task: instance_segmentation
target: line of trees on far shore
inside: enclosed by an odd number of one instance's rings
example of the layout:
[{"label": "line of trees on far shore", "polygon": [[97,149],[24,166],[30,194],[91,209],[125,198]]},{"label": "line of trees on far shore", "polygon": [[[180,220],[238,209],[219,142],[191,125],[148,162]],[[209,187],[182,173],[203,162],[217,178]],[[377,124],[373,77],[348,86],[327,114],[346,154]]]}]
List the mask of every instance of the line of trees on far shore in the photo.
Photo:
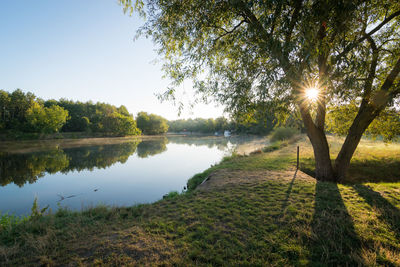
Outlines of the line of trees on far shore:
[{"label": "line of trees on far shore", "polygon": [[180,119],[169,121],[161,116],[144,112],[139,112],[135,119],[123,104],[119,107],[110,104],[90,101],[86,102],[74,101],[65,99],[55,100],[44,100],[29,92],[25,93],[19,89],[10,93],[0,89],[0,134],[7,134],[14,137],[18,133],[50,134],[60,132],[78,132],[98,134],[106,136],[147,135],[163,134],[167,132],[192,132],[208,134],[223,133],[226,129],[238,133],[267,134],[274,128],[274,116],[261,116],[262,119],[268,117],[268,121],[260,120],[256,113],[252,121],[246,122],[235,120],[229,120],[225,117],[211,118]]},{"label": "line of trees on far shore", "polygon": [[132,114],[130,114],[125,106],[118,107],[104,103],[82,102],[63,99],[46,101],[36,97],[32,92],[25,93],[18,89],[10,93],[0,89],[0,133],[13,133],[17,132],[32,133],[80,132],[97,133],[102,133],[106,135],[138,135],[142,132],[137,126]]},{"label": "line of trees on far shore", "polygon": [[169,126],[169,132],[189,132],[204,133],[204,134],[211,133],[222,133],[226,130],[233,131],[239,133],[265,135],[272,131],[275,125],[274,118],[266,117],[269,119],[266,121],[263,119],[259,119],[255,117],[252,121],[230,120],[224,117],[219,117],[215,119],[211,118],[206,119],[202,118],[173,120],[168,122]]}]

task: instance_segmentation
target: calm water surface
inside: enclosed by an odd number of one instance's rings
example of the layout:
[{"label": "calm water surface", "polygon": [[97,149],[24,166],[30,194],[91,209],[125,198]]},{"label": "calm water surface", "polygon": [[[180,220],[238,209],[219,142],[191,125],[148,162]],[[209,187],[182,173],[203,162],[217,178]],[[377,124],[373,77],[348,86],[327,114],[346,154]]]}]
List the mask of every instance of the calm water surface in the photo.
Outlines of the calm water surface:
[{"label": "calm water surface", "polygon": [[242,153],[247,153],[257,148],[265,146],[267,141],[261,138],[215,137],[195,137],[173,136],[144,140],[118,140],[108,139],[106,144],[90,144],[60,145],[55,141],[48,142],[44,145],[30,149],[25,144],[25,149],[11,152],[0,152],[0,213],[29,214],[33,201],[36,196],[40,207],[50,206],[54,210],[61,206],[76,210],[98,204],[125,206],[141,203],[154,202],[170,191],[181,191],[189,178],[221,160],[223,156],[231,154],[234,149]]}]

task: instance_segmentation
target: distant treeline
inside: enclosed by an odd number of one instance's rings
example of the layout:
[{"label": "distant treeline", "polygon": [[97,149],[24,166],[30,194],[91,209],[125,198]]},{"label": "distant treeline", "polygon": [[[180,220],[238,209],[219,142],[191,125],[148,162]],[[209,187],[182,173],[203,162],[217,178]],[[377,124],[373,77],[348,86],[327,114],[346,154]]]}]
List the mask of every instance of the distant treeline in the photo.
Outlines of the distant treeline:
[{"label": "distant treeline", "polygon": [[36,97],[32,92],[25,93],[18,89],[10,93],[0,89],[0,133],[6,133],[12,136],[18,133],[33,133],[48,134],[60,132],[76,132],[99,133],[110,136],[138,135],[142,133],[147,134],[160,134],[165,133],[168,129],[167,120],[157,115],[144,112],[139,112],[137,117],[138,125],[132,114],[130,114],[125,106],[117,107],[113,105],[104,103],[83,102],[64,99],[56,100],[43,100]]},{"label": "distant treeline", "polygon": [[194,119],[182,119],[170,121],[168,122],[169,126],[169,132],[189,132],[210,133],[219,132],[232,129],[232,125],[225,117],[220,117],[216,119],[209,118],[209,119],[198,118]]},{"label": "distant treeline", "polygon": [[208,133],[216,133],[214,132],[222,133],[226,130],[232,131],[237,133],[258,134],[268,134],[273,128],[275,124],[273,118],[265,117],[261,119],[254,119],[249,122],[241,122],[237,120],[229,120],[224,117],[219,117],[215,119],[211,118],[207,119],[200,118],[192,119],[182,119],[170,121],[168,122],[169,128],[169,132],[185,132]]},{"label": "distant treeline", "polygon": [[117,107],[112,104],[74,101],[65,99],[55,100],[42,100],[30,92],[26,93],[18,89],[10,93],[0,89],[0,133],[7,134],[12,137],[18,135],[18,133],[49,134],[60,132],[82,132],[95,135],[115,136],[136,135],[144,134],[149,135],[162,134],[168,132],[194,132],[208,134],[217,132],[223,133],[226,129],[237,133],[266,134],[272,130],[274,125],[274,117],[259,115],[252,118],[245,123],[238,120],[229,120],[224,117],[205,119],[201,118],[191,119],[183,119],[168,121],[159,115],[142,112],[137,113],[136,121],[124,105]]},{"label": "distant treeline", "polygon": [[136,126],[136,122],[125,106],[116,107],[112,105],[103,103],[84,102],[74,101],[64,99],[56,100],[49,100],[45,101],[36,97],[32,92],[25,93],[18,89],[11,93],[0,90],[0,131],[3,132],[15,131],[19,132],[38,133],[75,132],[85,132],[104,133],[112,135],[137,135],[141,133],[140,129]]}]

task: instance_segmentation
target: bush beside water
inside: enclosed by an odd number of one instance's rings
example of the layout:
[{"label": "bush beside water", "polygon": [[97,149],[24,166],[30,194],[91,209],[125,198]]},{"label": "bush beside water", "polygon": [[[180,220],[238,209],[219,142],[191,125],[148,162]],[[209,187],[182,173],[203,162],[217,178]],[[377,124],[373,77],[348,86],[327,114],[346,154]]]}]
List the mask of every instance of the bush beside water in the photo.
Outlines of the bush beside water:
[{"label": "bush beside water", "polygon": [[299,131],[295,128],[277,127],[279,128],[274,129],[274,130],[271,135],[271,140],[270,138],[271,143],[273,143],[279,141],[287,140],[291,138],[295,135],[299,133]]}]

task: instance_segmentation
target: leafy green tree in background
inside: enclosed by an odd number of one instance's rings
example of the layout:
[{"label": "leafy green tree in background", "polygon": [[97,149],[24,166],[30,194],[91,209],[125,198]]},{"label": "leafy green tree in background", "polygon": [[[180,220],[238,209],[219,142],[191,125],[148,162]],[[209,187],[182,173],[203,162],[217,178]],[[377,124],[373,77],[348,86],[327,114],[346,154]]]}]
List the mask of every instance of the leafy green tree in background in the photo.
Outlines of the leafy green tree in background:
[{"label": "leafy green tree in background", "polygon": [[41,133],[68,132],[99,132],[106,135],[140,135],[140,130],[136,127],[136,122],[125,106],[118,107],[104,103],[82,102],[63,99],[43,101],[30,92],[25,93],[18,89],[11,93],[0,90],[0,131],[14,136],[19,132]]},{"label": "leafy green tree in background", "polygon": [[25,115],[27,111],[35,101],[36,97],[31,93],[25,93],[18,89],[11,93],[5,92],[7,91],[0,90],[0,108],[1,118],[0,129],[24,130],[27,128]]},{"label": "leafy green tree in background", "polygon": [[48,108],[36,102],[34,102],[30,108],[26,112],[26,118],[28,123],[31,127],[31,130],[35,132],[48,133],[53,133],[58,132],[61,128],[66,122],[68,118],[68,111],[56,105],[54,105]]},{"label": "leafy green tree in background", "polygon": [[[375,138],[378,137],[382,137],[384,141],[389,141],[398,138],[400,135],[400,112],[394,109],[384,109],[381,113],[369,126],[366,130],[365,133]],[[328,109],[327,114],[327,118],[326,122],[327,130],[336,134],[345,136],[348,132],[351,126],[352,122],[357,115],[358,107],[354,101],[346,105],[342,105]]]},{"label": "leafy green tree in background", "polygon": [[126,116],[116,112],[111,114],[103,119],[103,131],[105,132],[109,132],[124,136],[125,135],[140,135],[141,131],[140,130],[136,125],[136,123],[134,119],[130,116]]},{"label": "leafy green tree in background", "polygon": [[[352,157],[364,132],[386,107],[395,105],[399,101],[400,85],[398,75],[400,71],[400,2],[389,0],[356,1],[332,0],[295,1],[281,0],[225,0],[217,1],[189,0],[185,1],[177,0],[164,1],[158,0],[120,0],[125,10],[131,12],[136,10],[148,20],[138,32],[152,37],[165,61],[164,69],[174,82],[165,94],[165,98],[173,97],[176,89],[186,78],[193,79],[197,92],[204,97],[211,96],[226,106],[226,112],[243,116],[250,113],[260,104],[269,105],[271,109],[287,116],[296,113],[301,117],[314,150],[316,179],[338,181],[345,177]],[[326,109],[335,106],[346,105],[354,100],[357,106],[357,114],[351,122],[342,148],[332,165],[325,129]],[[305,96],[308,87],[319,87],[317,101],[313,102]]]},{"label": "leafy green tree in background", "polygon": [[53,100],[49,100],[45,102],[45,106],[58,105],[69,111],[70,118],[64,126],[62,131],[67,132],[98,132],[110,135],[140,135],[140,130],[136,127],[136,122],[125,106],[118,107],[104,103],[94,103],[90,101],[86,102],[73,101],[65,99],[60,99],[59,101]]},{"label": "leafy green tree in background", "polygon": [[168,124],[166,119],[160,116],[153,114],[149,114],[145,112],[139,112],[136,117],[137,123],[138,128],[145,134],[151,135],[160,134],[166,133],[168,130]]},{"label": "leafy green tree in background", "polygon": [[182,119],[170,121],[168,123],[170,132],[187,132],[208,133],[221,132],[231,129],[231,125],[226,118],[220,117],[216,119],[210,118],[206,119],[202,118],[188,119]]}]

